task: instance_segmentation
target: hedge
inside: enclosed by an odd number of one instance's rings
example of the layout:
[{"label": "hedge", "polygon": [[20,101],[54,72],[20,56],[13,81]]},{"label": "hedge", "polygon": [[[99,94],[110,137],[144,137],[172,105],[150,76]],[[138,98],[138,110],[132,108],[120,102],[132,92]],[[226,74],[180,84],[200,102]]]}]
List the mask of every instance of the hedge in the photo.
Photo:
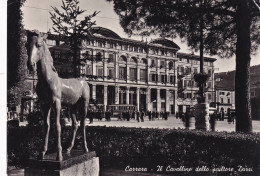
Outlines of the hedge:
[{"label": "hedge", "polygon": [[[260,171],[259,165],[260,153],[260,135],[256,133],[249,134],[239,133],[215,132],[207,132],[194,130],[168,129],[135,128],[103,127],[90,126],[92,127],[86,127],[87,133],[87,138],[88,146],[91,151],[96,151],[98,157],[100,157],[100,168],[114,168],[124,170],[127,166],[136,167],[148,168],[148,171],[155,171],[159,166],[163,166],[164,170],[168,165],[172,168],[182,168],[180,167],[191,168],[193,172],[198,166],[211,169],[224,168],[234,168],[235,172],[219,172],[214,174],[220,175],[229,173],[233,175],[257,175]],[[24,127],[22,128],[12,128],[8,129],[8,165],[11,166],[25,167],[28,163],[29,157],[35,157],[39,154],[37,149],[43,145],[43,134],[41,128],[33,127]],[[66,149],[70,143],[72,132],[71,128],[65,127],[62,130],[62,141],[63,149]],[[54,137],[56,135],[50,134],[49,152],[55,152],[56,148]],[[81,148],[82,144],[80,131],[75,143],[76,148]],[[245,167],[253,170],[253,172],[237,172],[239,166]],[[195,174],[204,175],[209,173],[197,172]],[[175,176],[178,173],[183,176],[184,172],[175,172]],[[164,172],[167,174],[172,174],[172,172]],[[188,176],[190,174],[185,172]]]}]

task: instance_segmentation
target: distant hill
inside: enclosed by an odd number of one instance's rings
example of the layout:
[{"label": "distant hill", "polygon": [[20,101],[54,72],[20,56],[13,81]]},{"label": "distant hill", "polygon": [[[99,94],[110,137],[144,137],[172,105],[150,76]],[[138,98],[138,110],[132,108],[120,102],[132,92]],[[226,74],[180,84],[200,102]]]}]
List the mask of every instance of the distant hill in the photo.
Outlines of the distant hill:
[{"label": "distant hill", "polygon": [[[216,88],[221,89],[235,90],[235,71],[231,71],[229,72],[225,72],[215,73],[215,79],[220,78],[220,80],[218,83],[216,80]],[[256,83],[260,82],[260,65],[255,65],[257,66],[252,66],[250,69],[250,79],[251,85]]]}]

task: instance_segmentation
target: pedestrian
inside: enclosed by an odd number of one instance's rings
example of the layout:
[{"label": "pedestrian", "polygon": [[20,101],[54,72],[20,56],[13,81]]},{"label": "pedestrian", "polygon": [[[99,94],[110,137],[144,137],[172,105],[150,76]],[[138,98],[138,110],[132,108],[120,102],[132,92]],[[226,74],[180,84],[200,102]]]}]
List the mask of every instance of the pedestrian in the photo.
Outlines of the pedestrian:
[{"label": "pedestrian", "polygon": [[179,114],[176,110],[176,119],[180,118],[179,117]]},{"label": "pedestrian", "polygon": [[209,120],[211,131],[215,131],[215,123],[217,114],[216,111],[214,113],[210,115],[210,120]]},{"label": "pedestrian", "polygon": [[152,119],[152,115],[151,111],[148,111],[148,118],[150,122]]},{"label": "pedestrian", "polygon": [[230,124],[232,122],[230,110],[228,107],[227,113],[228,119],[228,123]]},{"label": "pedestrian", "polygon": [[109,121],[109,113],[108,109],[105,113],[105,120],[108,121]]},{"label": "pedestrian", "polygon": [[138,123],[140,120],[139,121],[140,113],[138,110],[136,113],[136,118]]},{"label": "pedestrian", "polygon": [[156,112],[156,117],[159,121],[159,112]]},{"label": "pedestrian", "polygon": [[131,119],[135,119],[135,111],[133,111],[131,117]]},{"label": "pedestrian", "polygon": [[93,116],[94,114],[92,109],[90,109],[88,114],[89,122],[90,120],[89,124],[93,124]]},{"label": "pedestrian", "polygon": [[186,112],[184,115],[184,119],[185,127],[188,131],[189,130],[190,124],[190,116],[189,112]]},{"label": "pedestrian", "polygon": [[224,121],[224,116],[225,116],[223,107],[221,110],[221,121]]},{"label": "pedestrian", "polygon": [[144,122],[144,111],[141,111],[141,117],[140,115],[141,121],[142,122]]}]

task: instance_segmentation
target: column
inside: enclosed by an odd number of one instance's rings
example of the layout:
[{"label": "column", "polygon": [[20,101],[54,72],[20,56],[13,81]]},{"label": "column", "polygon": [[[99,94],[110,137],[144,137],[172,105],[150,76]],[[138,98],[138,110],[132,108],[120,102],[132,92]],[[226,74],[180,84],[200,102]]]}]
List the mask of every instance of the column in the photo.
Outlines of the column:
[{"label": "column", "polygon": [[117,86],[115,86],[115,104],[119,104],[119,87]]},{"label": "column", "polygon": [[116,53],[116,55],[114,65],[115,72],[114,73],[115,82],[118,82],[119,68],[118,62],[119,58],[119,53]]},{"label": "column", "polygon": [[105,80],[107,80],[107,78],[106,78],[108,74],[107,67],[107,60],[109,57],[107,52],[105,52],[104,55],[105,59],[104,57],[103,65],[104,79]]},{"label": "column", "polygon": [[126,69],[127,70],[126,73],[127,71],[126,75],[127,73],[126,77],[128,83],[130,79],[130,74],[129,61],[129,59],[130,61],[129,56],[127,56]]},{"label": "column", "polygon": [[108,97],[107,91],[107,87],[108,89],[107,85],[104,85],[104,110],[108,109],[107,108],[107,95]]},{"label": "column", "polygon": [[147,70],[147,77],[146,80],[147,78],[147,82],[148,84],[151,80],[150,79],[150,68],[151,62],[150,64],[150,60],[147,56],[146,60],[147,58],[147,68],[146,66]]},{"label": "column", "polygon": [[137,107],[137,111],[141,110],[140,109],[140,89],[138,86],[136,89],[136,99]]},{"label": "column", "polygon": [[126,104],[129,104],[129,91],[130,87],[126,87]]},{"label": "column", "polygon": [[[165,77],[166,81],[165,79],[165,84],[168,84],[170,82],[169,69],[169,62],[166,58],[165,63]],[[166,89],[166,91],[167,91],[167,90]],[[166,110],[167,112],[167,109]]]},{"label": "column", "polygon": [[166,89],[166,95],[165,99],[166,113],[167,111],[170,112],[170,98],[169,89]]},{"label": "column", "polygon": [[95,101],[96,99],[96,84],[92,84],[92,97]]},{"label": "column", "polygon": [[151,95],[151,89],[148,87],[147,86],[146,93],[146,106],[147,104],[146,109],[149,111],[151,111],[152,107],[151,109],[151,99],[150,101]]},{"label": "column", "polygon": [[[93,76],[96,75],[97,75],[96,72],[96,62],[94,61],[92,61],[92,72]],[[96,55],[96,50],[93,50],[93,57],[97,56]]]},{"label": "column", "polygon": [[137,77],[136,75],[137,83],[141,82],[140,81],[140,69],[139,62],[139,58],[137,58],[137,63],[136,67],[137,71],[136,69],[137,73]]},{"label": "column", "polygon": [[157,88],[157,101],[156,99],[157,105],[157,112],[160,112],[161,111],[161,107],[160,94],[160,88]]},{"label": "column", "polygon": [[177,111],[178,111],[177,98],[177,90],[174,90],[174,101],[175,105],[174,103],[175,109],[175,114],[176,112]]}]

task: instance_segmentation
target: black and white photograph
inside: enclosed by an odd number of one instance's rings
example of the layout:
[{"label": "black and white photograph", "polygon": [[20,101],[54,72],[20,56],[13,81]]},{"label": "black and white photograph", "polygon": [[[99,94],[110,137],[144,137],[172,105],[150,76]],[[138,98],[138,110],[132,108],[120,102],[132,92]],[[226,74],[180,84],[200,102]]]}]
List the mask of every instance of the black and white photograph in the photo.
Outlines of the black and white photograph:
[{"label": "black and white photograph", "polygon": [[1,95],[1,110],[4,141],[3,160],[2,173],[9,176],[260,176],[260,0],[39,0],[8,0],[0,6],[5,9],[1,18],[6,17],[5,30],[1,31],[1,39],[7,38],[1,44],[1,51],[7,52],[2,56],[0,76],[3,89]]}]

